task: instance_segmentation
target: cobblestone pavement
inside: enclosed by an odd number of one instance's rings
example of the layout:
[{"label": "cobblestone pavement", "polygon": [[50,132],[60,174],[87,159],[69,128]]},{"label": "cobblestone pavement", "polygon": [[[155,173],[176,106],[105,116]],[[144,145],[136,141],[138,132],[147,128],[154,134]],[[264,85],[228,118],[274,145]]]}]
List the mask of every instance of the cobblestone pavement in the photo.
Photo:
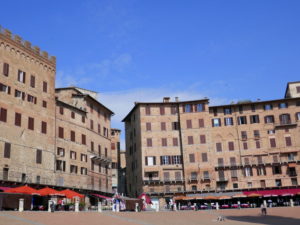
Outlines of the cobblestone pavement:
[{"label": "cobblestone pavement", "polygon": [[[264,216],[260,215],[260,209],[235,209],[214,211],[216,210],[198,211],[162,212],[142,212],[138,213],[132,212],[122,212],[118,213],[106,212],[101,213],[95,212],[81,212],[77,213],[73,212],[57,212],[53,213],[43,212],[21,212],[4,211],[0,212],[0,225],[87,225],[112,224],[117,225],[121,224],[128,225],[163,225],[167,224],[178,225],[197,225],[223,224],[226,225],[252,225],[256,224],[275,225],[300,225],[300,207],[295,207],[293,208],[274,208],[268,209],[268,215]],[[218,221],[216,220],[218,216],[224,217],[226,221]]]}]

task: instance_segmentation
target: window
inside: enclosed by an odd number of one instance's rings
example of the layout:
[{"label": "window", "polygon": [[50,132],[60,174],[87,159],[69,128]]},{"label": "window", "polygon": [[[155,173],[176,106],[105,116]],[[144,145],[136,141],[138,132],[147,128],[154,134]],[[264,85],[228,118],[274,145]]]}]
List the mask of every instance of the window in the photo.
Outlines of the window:
[{"label": "window", "polygon": [[188,113],[193,111],[192,106],[191,104],[186,104],[183,109],[183,112],[188,112]]},{"label": "window", "polygon": [[258,123],[260,122],[259,117],[259,115],[251,115],[250,118],[250,122],[251,124]]},{"label": "window", "polygon": [[27,97],[27,101],[35,104],[37,103],[37,98],[33,96],[28,94]]},{"label": "window", "polygon": [[225,126],[232,126],[233,124],[233,118],[231,117],[226,117],[225,119],[224,117],[224,122]]},{"label": "window", "polygon": [[210,179],[209,171],[203,171],[203,179],[208,180],[206,179]]},{"label": "window", "polygon": [[259,164],[263,164],[263,160],[262,156],[257,156],[257,163]]},{"label": "window", "polygon": [[31,75],[30,80],[30,86],[33,88],[35,88],[35,76]]},{"label": "window", "polygon": [[70,159],[76,160],[77,156],[76,152],[74,151],[70,151]]},{"label": "window", "polygon": [[40,175],[36,176],[36,183],[39,184],[40,184],[41,177],[39,176]]},{"label": "window", "polygon": [[62,157],[66,156],[65,155],[65,149],[63,148],[57,147],[57,155],[61,156]]},{"label": "window", "polygon": [[203,112],[205,109],[205,105],[202,103],[200,103],[196,105],[196,112]]},{"label": "window", "polygon": [[43,81],[43,92],[47,93],[47,82]]},{"label": "window", "polygon": [[4,158],[10,158],[11,150],[11,143],[9,143],[5,142],[4,147]]},{"label": "window", "polygon": [[248,157],[245,157],[244,160],[244,164],[246,165],[250,165],[250,161]]},{"label": "window", "polygon": [[[87,162],[87,155],[85,154],[81,154],[81,161],[86,162]],[[100,167],[100,166],[99,165],[99,167]]]},{"label": "window", "polygon": [[82,123],[85,123],[85,116],[82,116]]},{"label": "window", "polygon": [[[93,120],[90,120],[90,128],[92,130],[94,129],[94,123],[93,123]],[[104,133],[105,133],[105,132]],[[105,134],[104,134],[105,135]]]},{"label": "window", "polygon": [[272,148],[276,148],[276,142],[275,138],[270,138],[270,147]]},{"label": "window", "polygon": [[156,157],[152,156],[147,156],[149,157],[145,157],[145,165],[147,166],[151,166],[156,165]]},{"label": "window", "polygon": [[265,105],[264,106],[264,110],[268,111],[266,110],[272,110],[273,108],[272,104],[267,104]]},{"label": "window", "polygon": [[223,167],[224,165],[224,159],[222,158],[218,158],[218,166]]},{"label": "window", "polygon": [[297,93],[300,93],[300,86],[298,86],[296,87]]},{"label": "window", "polygon": [[220,143],[216,143],[216,151],[218,152],[222,152],[222,144]]},{"label": "window", "polygon": [[172,130],[179,130],[179,123],[177,122],[172,122]]},{"label": "window", "polygon": [[164,115],[165,114],[165,110],[164,106],[160,106],[160,115]]},{"label": "window", "polygon": [[74,165],[70,165],[70,173],[78,174],[77,173],[77,169],[78,167]]},{"label": "window", "polygon": [[74,119],[75,119],[75,112],[71,112],[71,118]]},{"label": "window", "polygon": [[188,145],[190,145],[194,144],[193,140],[193,136],[188,136]]},{"label": "window", "polygon": [[3,75],[5,76],[9,76],[9,64],[7,63],[3,63]]},{"label": "window", "polygon": [[248,145],[247,142],[243,142],[243,149],[246,150],[248,149]]},{"label": "window", "polygon": [[289,153],[288,156],[288,161],[295,161],[296,154],[294,153]]},{"label": "window", "polygon": [[87,175],[87,168],[83,167],[81,167],[81,175]]},{"label": "window", "polygon": [[291,182],[292,186],[298,186],[298,183],[297,178],[291,178]]},{"label": "window", "polygon": [[270,116],[265,116],[265,123],[274,123],[274,116],[272,115],[268,115]]},{"label": "window", "polygon": [[266,184],[265,180],[261,180],[260,183],[261,188],[266,188]]},{"label": "window", "polygon": [[163,148],[164,147],[168,146],[167,145],[167,138],[162,138],[161,140]]},{"label": "window", "polygon": [[41,123],[41,133],[46,134],[47,134],[47,123],[43,121]]},{"label": "window", "polygon": [[3,168],[3,180],[6,181],[8,180],[9,170],[9,168]]},{"label": "window", "polygon": [[251,111],[254,112],[256,111],[256,107],[253,103],[251,106]]},{"label": "window", "polygon": [[234,157],[230,157],[230,165],[232,166],[236,166],[236,158]]},{"label": "window", "polygon": [[275,134],[275,130],[268,130],[268,134]]},{"label": "window", "polygon": [[216,118],[212,119],[212,126],[215,127],[220,127],[221,125],[221,120],[219,118]]},{"label": "window", "polygon": [[201,154],[202,158],[202,162],[208,162],[208,160],[207,153],[203,153]]},{"label": "window", "polygon": [[94,143],[95,142],[91,141],[91,151],[95,152],[94,151]]},{"label": "window", "polygon": [[151,131],[151,124],[152,123],[148,122],[146,124],[146,129],[147,131]]},{"label": "window", "polygon": [[146,106],[145,109],[145,114],[147,115],[151,115],[151,111],[150,106]]},{"label": "window", "polygon": [[190,163],[194,163],[195,161],[195,155],[193,154],[189,154],[189,159]]},{"label": "window", "polygon": [[285,125],[286,124],[290,124],[291,123],[290,114],[282,114],[279,116],[280,122],[280,124]]},{"label": "window", "polygon": [[265,176],[266,174],[266,170],[264,166],[261,166],[257,167],[257,175],[260,176]]},{"label": "window", "polygon": [[175,106],[171,106],[171,114],[174,115],[177,113],[177,107]]},{"label": "window", "polygon": [[238,109],[240,114],[244,113],[243,112],[243,106],[241,105],[239,105]]},{"label": "window", "polygon": [[256,148],[258,149],[262,148],[261,147],[260,141],[256,141],[255,144],[256,142]]},{"label": "window", "polygon": [[246,116],[241,116],[237,118],[238,120],[238,125],[240,125],[247,124],[247,120]]},{"label": "window", "polygon": [[47,108],[47,102],[46,101],[42,101],[42,107]]},{"label": "window", "polygon": [[300,119],[300,112],[297,112],[296,115],[296,120],[299,121]]},{"label": "window", "polygon": [[238,183],[233,183],[233,188],[236,189],[238,188]]},{"label": "window", "polygon": [[204,135],[200,135],[200,144],[205,144],[206,142],[206,136]]},{"label": "window", "polygon": [[101,145],[98,145],[98,154],[101,155]]},{"label": "window", "polygon": [[[204,128],[204,119],[199,119],[199,128]],[[300,119],[300,112],[299,114],[299,121]]]},{"label": "window", "polygon": [[234,151],[234,142],[232,141],[230,142],[228,142],[228,150],[230,151]]},{"label": "window", "polygon": [[161,122],[161,130],[164,131],[166,130],[166,123],[165,122]]},{"label": "window", "polygon": [[98,134],[102,135],[101,134],[101,126],[102,125],[98,124]]},{"label": "window", "polygon": [[228,115],[232,113],[232,111],[230,107],[226,107],[228,108],[224,108],[224,115]]},{"label": "window", "polygon": [[246,140],[247,138],[247,132],[245,131],[241,131],[241,136],[242,140]]},{"label": "window", "polygon": [[173,146],[178,146],[178,138],[173,138]]},{"label": "window", "polygon": [[276,179],[275,182],[275,186],[277,187],[281,187],[282,185],[281,179]]},{"label": "window", "polygon": [[5,92],[3,93],[10,94],[11,92],[11,87],[3,84],[1,82],[0,85],[0,92]]},{"label": "window", "polygon": [[170,164],[169,161],[169,156],[161,156],[161,163],[162,165],[166,165]]},{"label": "window", "polygon": [[255,139],[260,138],[260,134],[259,130],[255,130],[253,131],[254,137],[255,138],[257,138]]},{"label": "window", "polygon": [[7,109],[1,108],[0,109],[0,121],[5,122],[7,122]]},{"label": "window", "polygon": [[72,142],[75,142],[75,131],[70,131],[70,138]]},{"label": "window", "polygon": [[253,176],[252,168],[250,167],[245,167],[244,170],[244,176],[246,177]]},{"label": "window", "polygon": [[289,136],[285,137],[286,146],[288,147],[293,145],[292,144],[291,138],[292,137]]},{"label": "window", "polygon": [[115,143],[111,143],[111,150],[115,150],[116,148],[116,144]]},{"label": "window", "polygon": [[197,180],[197,176],[198,176],[197,172],[191,172],[191,178],[189,179],[193,180]]},{"label": "window", "polygon": [[178,181],[182,181],[182,177],[181,172],[175,172],[175,180]]},{"label": "window", "polygon": [[15,125],[21,127],[21,114],[19,113],[15,113]]},{"label": "window", "polygon": [[62,160],[56,160],[56,170],[59,171],[65,171],[66,169],[66,162]]},{"label": "window", "polygon": [[63,115],[64,113],[64,108],[60,106],[59,109],[60,114]]},{"label": "window", "polygon": [[281,171],[281,166],[277,165],[273,166],[273,175],[279,174],[283,173]]},{"label": "window", "polygon": [[187,129],[191,129],[192,127],[192,120],[187,120],[186,123]]},{"label": "window", "polygon": [[38,164],[42,164],[42,150],[37,149],[36,154],[36,163]]},{"label": "window", "polygon": [[288,108],[288,104],[283,102],[284,103],[279,103],[278,106],[279,109]]},{"label": "window", "polygon": [[213,108],[213,112],[214,116],[217,116],[218,112],[218,109],[217,108]]},{"label": "window", "polygon": [[181,164],[181,156],[180,155],[176,155],[171,157],[172,161],[172,164]]},{"label": "window", "polygon": [[64,138],[64,128],[60,127],[59,126],[58,134],[59,138]]},{"label": "window", "polygon": [[151,138],[147,138],[147,147],[152,147],[152,139]]},{"label": "window", "polygon": [[25,83],[26,75],[26,73],[20,70],[18,70],[18,81],[22,83]]},{"label": "window", "polygon": [[34,118],[29,117],[28,120],[28,129],[33,130],[34,130]]},{"label": "window", "polygon": [[27,174],[23,173],[21,175],[21,182],[24,183],[26,182],[26,175]]}]

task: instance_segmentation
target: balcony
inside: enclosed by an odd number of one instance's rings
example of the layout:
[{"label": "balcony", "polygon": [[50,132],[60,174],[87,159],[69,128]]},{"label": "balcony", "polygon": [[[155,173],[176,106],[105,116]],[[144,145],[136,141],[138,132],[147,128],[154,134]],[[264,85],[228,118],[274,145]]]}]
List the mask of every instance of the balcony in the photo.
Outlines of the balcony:
[{"label": "balcony", "polygon": [[177,177],[179,178],[164,178],[162,182],[165,183],[182,183],[185,181],[180,177],[181,178]]},{"label": "balcony", "polygon": [[146,184],[158,184],[162,182],[159,177],[144,177],[143,179],[143,183]]},{"label": "balcony", "polygon": [[100,163],[109,164],[113,161],[112,160],[111,158],[101,154],[101,155],[94,152],[89,152],[90,154],[90,156],[89,156],[91,160],[95,161]]},{"label": "balcony", "polygon": [[189,178],[189,182],[197,182],[198,180],[198,176],[190,176]]},{"label": "balcony", "polygon": [[225,176],[220,176],[222,177],[217,177],[216,181],[219,182],[228,182],[228,178]]},{"label": "balcony", "polygon": [[280,123],[275,123],[274,126],[278,128],[282,127],[297,126],[297,122],[294,122],[290,120],[282,120],[284,121],[280,121]]},{"label": "balcony", "polygon": [[207,176],[203,176],[201,179],[201,181],[210,181],[211,179],[209,175]]}]

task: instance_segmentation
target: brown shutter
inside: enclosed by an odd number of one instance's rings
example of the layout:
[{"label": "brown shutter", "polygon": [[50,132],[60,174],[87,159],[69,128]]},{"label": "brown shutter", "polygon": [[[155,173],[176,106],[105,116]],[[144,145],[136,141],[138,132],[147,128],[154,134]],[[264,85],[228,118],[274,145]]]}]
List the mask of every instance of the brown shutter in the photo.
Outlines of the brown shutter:
[{"label": "brown shutter", "polygon": [[221,152],[222,150],[222,144],[220,143],[216,143],[216,148],[217,152]]},{"label": "brown shutter", "polygon": [[188,130],[189,129],[193,128],[192,127],[192,120],[187,120],[186,122]]},{"label": "brown shutter", "polygon": [[10,75],[9,74],[9,64],[5,63],[3,65],[3,74],[6,76]]},{"label": "brown shutter", "polygon": [[285,137],[286,145],[287,146],[291,146],[292,145],[291,138],[292,137]]},{"label": "brown shutter", "polygon": [[5,122],[7,122],[7,110],[3,108],[1,108],[0,111],[0,121]]},{"label": "brown shutter", "polygon": [[204,135],[200,135],[200,142],[201,144],[205,144],[206,142],[206,136]]},{"label": "brown shutter", "polygon": [[154,155],[153,160],[153,165],[156,165],[156,157]]},{"label": "brown shutter", "polygon": [[183,108],[183,112],[185,112],[185,105],[183,105],[182,108]]},{"label": "brown shutter", "polygon": [[193,154],[189,154],[189,157],[190,163],[194,163],[195,161],[195,155]]},{"label": "brown shutter", "polygon": [[207,154],[208,153],[202,153],[202,162],[207,162],[208,161]]},{"label": "brown shutter", "polygon": [[276,146],[276,142],[275,138],[270,138],[270,144],[272,148],[275,148]]},{"label": "brown shutter", "polygon": [[204,119],[199,119],[199,128],[203,128],[204,126]]},{"label": "brown shutter", "polygon": [[36,162],[37,164],[41,164],[42,162],[42,151],[38,149],[37,148],[36,155]]},{"label": "brown shutter", "polygon": [[12,87],[8,86],[8,94],[11,94],[11,88]]},{"label": "brown shutter", "polygon": [[234,149],[234,142],[228,142],[228,145],[229,151],[233,151]]},{"label": "brown shutter", "polygon": [[34,130],[34,118],[29,117],[28,120],[28,129],[33,130]]},{"label": "brown shutter", "polygon": [[21,114],[19,113],[15,113],[15,125],[17,126],[21,126]]},{"label": "brown shutter", "polygon": [[148,166],[148,161],[146,156],[145,159],[145,165]]},{"label": "brown shutter", "polygon": [[7,141],[4,146],[4,158],[10,158],[11,147],[11,143],[7,143]]},{"label": "brown shutter", "polygon": [[22,92],[22,100],[25,100],[25,92]]},{"label": "brown shutter", "polygon": [[248,148],[247,142],[243,142],[243,149],[245,150],[249,149]]},{"label": "brown shutter", "polygon": [[260,147],[260,141],[256,141],[256,148],[259,149]]}]

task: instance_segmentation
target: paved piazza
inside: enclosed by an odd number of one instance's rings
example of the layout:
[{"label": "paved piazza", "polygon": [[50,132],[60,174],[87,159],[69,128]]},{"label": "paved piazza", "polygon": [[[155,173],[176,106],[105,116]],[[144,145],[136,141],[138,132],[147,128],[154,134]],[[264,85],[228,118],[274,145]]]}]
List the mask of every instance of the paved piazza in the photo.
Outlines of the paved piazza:
[{"label": "paved piazza", "polygon": [[[111,224],[118,225],[122,224],[127,225],[132,225],[136,224],[147,225],[156,224],[161,225],[165,224],[180,225],[194,224],[201,225],[217,224],[236,225],[247,224],[286,225],[300,225],[300,207],[296,207],[294,208],[274,208],[268,209],[268,216],[260,216],[260,209],[237,209],[213,211],[198,211],[162,212],[143,212],[139,213],[131,212],[122,212],[118,213],[106,212],[101,213],[93,212],[81,212],[77,213],[73,212],[57,212],[53,213],[43,212],[22,212],[24,213],[4,211],[0,212],[0,225],[26,225],[30,224],[35,225],[88,225]],[[217,215],[222,215],[225,217],[225,221],[216,221]]]}]

